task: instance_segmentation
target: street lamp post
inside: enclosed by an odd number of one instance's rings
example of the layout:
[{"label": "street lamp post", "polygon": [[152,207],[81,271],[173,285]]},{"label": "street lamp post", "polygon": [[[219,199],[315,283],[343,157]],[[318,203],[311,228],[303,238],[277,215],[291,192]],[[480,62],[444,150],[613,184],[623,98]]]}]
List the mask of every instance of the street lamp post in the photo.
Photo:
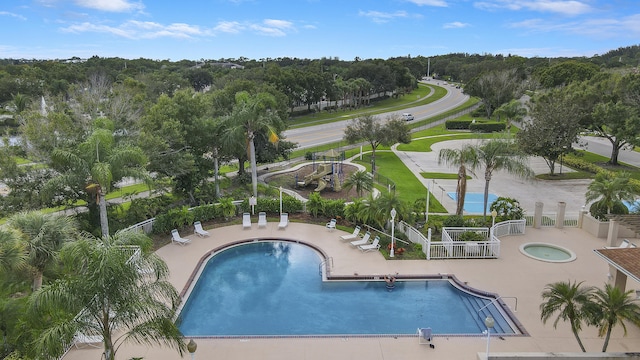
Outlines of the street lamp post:
[{"label": "street lamp post", "polygon": [[491,241],[493,237],[494,228],[495,224],[495,220],[497,216],[497,212],[494,208],[491,213],[492,219],[492,224],[490,234],[491,238],[489,240]]},{"label": "street lamp post", "polygon": [[397,212],[395,208],[392,208],[391,213],[390,211],[391,219],[392,223],[391,224],[392,229],[391,234],[391,242],[390,257],[393,258],[394,256],[395,243],[394,238],[395,216],[396,218]]},{"label": "street lamp post", "polygon": [[280,186],[279,189],[279,202],[280,208],[279,206],[280,213],[281,215],[283,210],[282,195],[282,186]]},{"label": "street lamp post", "polygon": [[495,322],[492,316],[488,315],[485,319],[484,321],[485,325],[487,328],[487,338],[486,355],[486,359],[488,360],[489,358],[490,338],[490,333],[495,324]]}]

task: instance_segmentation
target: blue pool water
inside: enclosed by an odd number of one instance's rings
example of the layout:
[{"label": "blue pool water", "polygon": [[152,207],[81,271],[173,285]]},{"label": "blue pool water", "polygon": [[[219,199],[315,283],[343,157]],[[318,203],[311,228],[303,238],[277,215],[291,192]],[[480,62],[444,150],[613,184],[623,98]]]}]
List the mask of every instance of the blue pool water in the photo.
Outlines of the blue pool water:
[{"label": "blue pool water", "polygon": [[632,203],[628,201],[624,200],[623,202],[625,206],[629,209],[630,212],[633,211],[640,209],[640,200],[636,200],[636,201]]},{"label": "blue pool water", "polygon": [[[484,197],[484,193],[466,193],[465,196],[464,211],[468,213],[477,214],[483,214]],[[494,194],[488,193],[487,209],[487,213],[491,213],[489,208],[492,202],[494,202],[498,197]],[[457,200],[456,192],[448,192],[447,195],[455,201]]]},{"label": "blue pool water", "polygon": [[434,334],[482,334],[485,311],[489,311],[496,320],[496,332],[506,334],[515,333],[493,303],[479,314],[477,310],[491,301],[469,295],[444,280],[426,281],[397,281],[394,291],[387,291],[384,281],[322,281],[319,270],[320,258],[314,250],[302,244],[276,241],[259,241],[229,248],[215,255],[208,261],[181,312],[178,323],[184,336],[260,336],[341,335],[415,334],[418,327],[432,327]]}]

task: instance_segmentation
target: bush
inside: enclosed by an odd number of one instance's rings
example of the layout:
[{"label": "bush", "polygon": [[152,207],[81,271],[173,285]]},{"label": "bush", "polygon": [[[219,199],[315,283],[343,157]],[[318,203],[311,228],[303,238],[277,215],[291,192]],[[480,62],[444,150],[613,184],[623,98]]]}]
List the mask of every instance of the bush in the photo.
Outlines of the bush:
[{"label": "bush", "polygon": [[457,119],[453,120],[449,120],[445,122],[445,125],[446,129],[451,130],[465,130],[469,129],[470,125],[472,122],[472,120],[464,120]]},{"label": "bush", "polygon": [[335,200],[323,200],[324,203],[323,208],[323,214],[328,217],[333,218],[344,218],[345,201],[341,199]]},{"label": "bush", "polygon": [[153,226],[153,233],[167,233],[173,229],[182,227],[188,224],[193,223],[194,219],[193,214],[189,211],[187,207],[182,207],[169,210],[167,213],[156,216]]},{"label": "bush", "polygon": [[517,200],[512,198],[504,197],[498,197],[490,206],[491,211],[495,210],[497,214],[496,222],[511,220],[518,220],[524,218],[524,211]]},{"label": "bush", "polygon": [[460,233],[459,240],[462,241],[486,241],[487,239],[484,233],[472,231],[466,231],[461,234]]},{"label": "bush", "polygon": [[445,218],[442,223],[442,227],[464,227],[466,224],[466,222],[462,216],[456,215],[452,215]]},{"label": "bush", "polygon": [[506,128],[506,123],[502,122],[477,122],[469,124],[469,130],[476,132],[480,132],[487,133],[504,131]]},{"label": "bush", "polygon": [[[607,208],[603,204],[599,202],[594,202],[590,207],[590,212],[593,217],[599,220],[603,221],[607,221]],[[629,212],[627,207],[621,202],[616,202],[610,212],[612,214],[628,214]]]}]

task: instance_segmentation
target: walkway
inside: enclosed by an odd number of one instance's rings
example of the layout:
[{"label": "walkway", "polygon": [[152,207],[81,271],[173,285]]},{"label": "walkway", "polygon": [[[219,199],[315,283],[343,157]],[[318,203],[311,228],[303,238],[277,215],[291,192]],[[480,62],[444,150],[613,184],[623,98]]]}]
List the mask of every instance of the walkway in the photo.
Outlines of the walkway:
[{"label": "walkway", "polygon": [[[251,230],[242,230],[241,224],[209,230],[212,235],[206,239],[190,236],[192,243],[186,246],[167,245],[156,252],[168,263],[171,275],[171,283],[180,291],[184,288],[198,261],[210,250],[232,241],[243,239],[278,237],[303,240],[316,244],[334,259],[333,274],[374,274],[381,275],[398,272],[402,274],[428,274],[451,273],[475,288],[497,293],[505,297],[518,297],[518,305],[515,314],[531,336],[491,338],[491,352],[571,352],[580,350],[567,324],[560,322],[556,331],[551,322],[544,326],[539,317],[540,294],[547,283],[571,280],[585,281],[587,285],[602,286],[607,279],[608,266],[591,251],[604,246],[604,241],[590,236],[577,228],[563,229],[547,228],[539,230],[527,228],[527,235],[502,238],[501,259],[489,260],[432,260],[386,261],[380,253],[362,253],[339,241],[338,236],[346,233],[339,231],[329,232],[324,227],[292,222],[286,230],[277,230],[276,221],[271,219],[267,229],[258,229],[255,223]],[[197,339],[198,347],[195,359],[258,360],[280,359],[285,360],[365,359],[372,360],[404,359],[408,360],[439,359],[475,359],[477,353],[485,352],[486,338],[480,334],[476,337],[434,337],[435,350],[418,343],[418,338],[359,338],[227,339]],[[520,244],[542,240],[569,248],[577,254],[577,260],[569,263],[554,264],[537,261],[524,256],[518,251]],[[118,358],[142,357],[146,359],[173,360],[182,359],[174,350],[159,347],[149,348],[145,346],[124,346],[119,350]],[[640,328],[629,326],[628,337],[623,337],[621,328],[615,328],[609,347],[610,351],[640,352]],[[593,328],[587,328],[580,333],[588,351],[599,352],[603,342]],[[85,348],[70,351],[65,360],[99,359],[100,349]],[[629,289],[640,289],[640,284],[629,283]],[[515,301],[506,298],[507,303],[514,307]],[[380,314],[381,322],[388,314]]]}]

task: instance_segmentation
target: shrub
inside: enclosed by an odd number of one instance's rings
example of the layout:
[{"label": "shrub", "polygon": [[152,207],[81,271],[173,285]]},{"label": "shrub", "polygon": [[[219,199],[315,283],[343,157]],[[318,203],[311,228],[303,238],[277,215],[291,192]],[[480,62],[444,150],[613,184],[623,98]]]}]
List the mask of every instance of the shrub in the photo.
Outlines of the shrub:
[{"label": "shrub", "polygon": [[442,227],[464,227],[466,224],[466,222],[462,216],[456,215],[452,215],[445,218],[442,223]]},{"label": "shrub", "polygon": [[[607,207],[599,202],[594,202],[590,207],[590,212],[593,217],[599,220],[603,221],[607,221]],[[627,207],[621,202],[616,202],[610,212],[612,214],[628,214],[629,212]]]},{"label": "shrub", "polygon": [[153,226],[153,233],[167,233],[171,230],[175,228],[179,228],[192,223],[194,218],[192,213],[188,209],[187,207],[182,207],[169,210],[167,213],[156,216]]},{"label": "shrub", "polygon": [[472,120],[467,120],[456,119],[452,120],[445,121],[445,125],[446,129],[451,130],[467,130],[472,122]]},{"label": "shrub", "polygon": [[469,124],[469,130],[476,132],[480,132],[487,133],[504,131],[506,128],[506,124],[503,122],[477,122]]},{"label": "shrub", "polygon": [[345,213],[344,211],[345,205],[345,201],[341,199],[335,200],[324,200],[323,210],[323,214],[328,217],[333,218],[344,218]]},{"label": "shrub", "polygon": [[217,218],[222,217],[222,212],[220,207],[213,204],[207,204],[209,205],[204,205],[196,207],[191,210],[193,217],[194,221],[206,221]]},{"label": "shrub", "polygon": [[517,200],[512,198],[504,197],[498,197],[490,206],[491,211],[495,210],[497,212],[497,216],[496,221],[518,220],[524,218],[524,211]]},{"label": "shrub", "polygon": [[472,231],[466,231],[461,234],[460,233],[459,240],[462,241],[486,241],[487,239],[484,233]]}]

